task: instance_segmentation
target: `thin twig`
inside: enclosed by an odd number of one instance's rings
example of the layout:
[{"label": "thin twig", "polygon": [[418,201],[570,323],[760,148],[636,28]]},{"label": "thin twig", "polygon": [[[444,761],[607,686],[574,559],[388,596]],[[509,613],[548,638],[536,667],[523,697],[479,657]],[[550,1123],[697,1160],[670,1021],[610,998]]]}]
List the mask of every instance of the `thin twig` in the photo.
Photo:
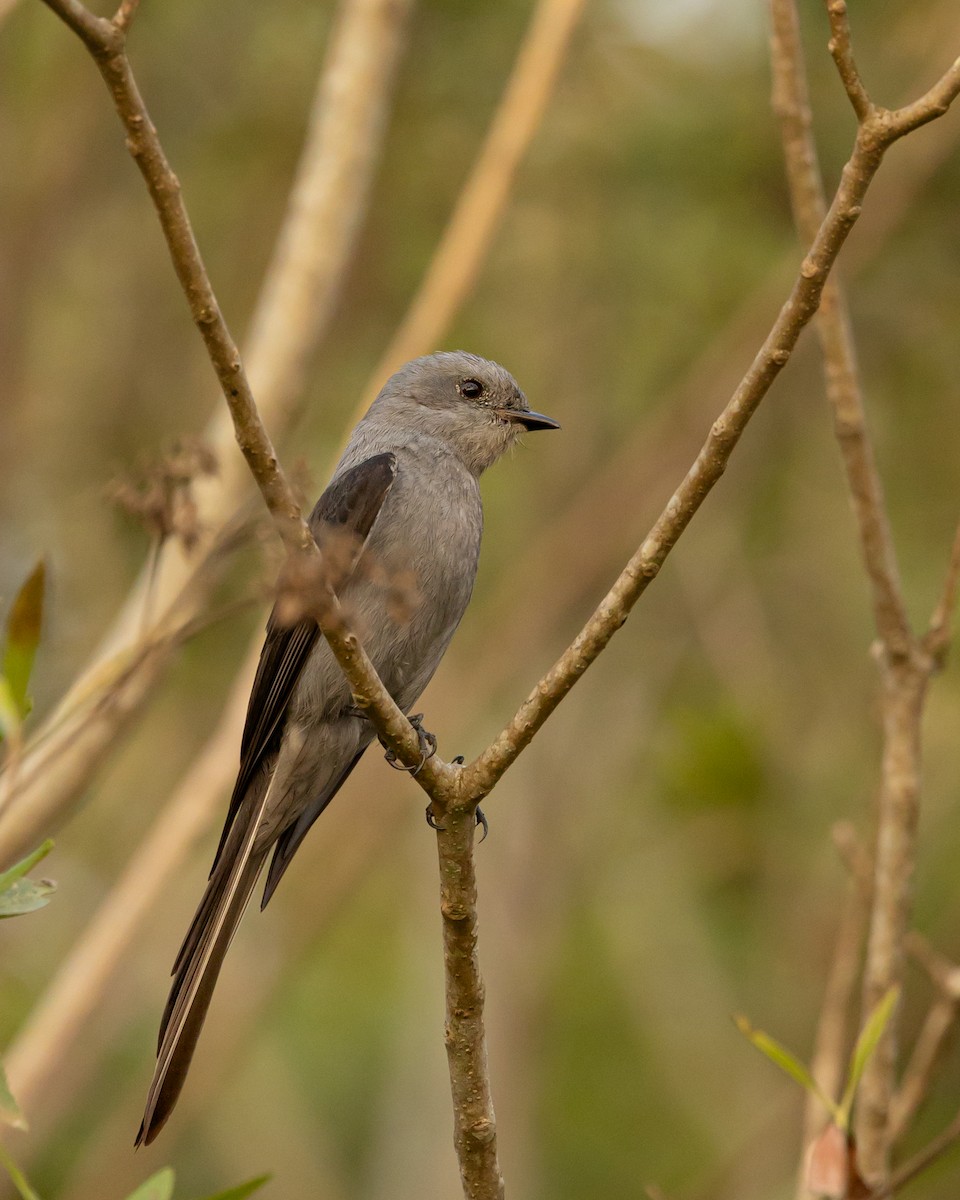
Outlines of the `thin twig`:
[{"label": "thin twig", "polygon": [[[823,354],[826,386],[860,537],[862,555],[871,584],[875,624],[889,656],[901,659],[910,653],[912,639],[883,491],[867,425],[852,333],[840,284],[834,276],[825,285],[816,324]],[[773,71],[773,108],[779,119],[794,218],[800,236],[806,243],[813,239],[826,213],[821,174],[811,130],[812,123],[795,0],[771,0],[771,59]],[[847,40],[845,55],[851,56]]]},{"label": "thin twig", "polygon": [[930,620],[924,640],[924,648],[938,667],[942,667],[948,650],[951,637],[951,625],[957,602],[960,583],[960,525],[958,525],[952,546],[945,578],[941,594]]},{"label": "thin twig", "polygon": [[936,990],[936,995],[929,1009],[890,1107],[889,1136],[893,1145],[907,1132],[914,1117],[927,1096],[937,1068],[942,1061],[945,1044],[955,1028],[960,1009],[960,970],[932,948],[925,938],[914,931],[907,938],[907,948],[916,960],[924,967]]},{"label": "thin twig", "polygon": [[874,107],[861,80],[852,50],[847,14],[846,0],[828,0],[827,8],[831,31],[831,39],[827,45],[836,64],[840,77],[859,122],[864,122],[874,112]]}]

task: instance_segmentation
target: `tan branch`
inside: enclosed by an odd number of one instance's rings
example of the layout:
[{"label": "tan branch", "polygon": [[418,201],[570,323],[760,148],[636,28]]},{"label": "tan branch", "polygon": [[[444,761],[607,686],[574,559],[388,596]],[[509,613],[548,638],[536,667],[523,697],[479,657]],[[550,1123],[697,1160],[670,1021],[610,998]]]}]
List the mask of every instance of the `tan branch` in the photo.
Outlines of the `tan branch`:
[{"label": "tan branch", "polygon": [[477,949],[477,889],[474,866],[475,806],[449,808],[443,815],[438,837],[445,974],[446,1016],[445,1037],[454,1109],[454,1138],[466,1200],[502,1200],[504,1187],[497,1156],[496,1124],[489,1081],[483,1012],[484,994]]},{"label": "tan branch", "polygon": [[[834,277],[826,283],[816,324],[823,354],[827,391],[860,537],[862,555],[871,584],[875,622],[888,654],[901,659],[910,653],[912,640],[882,487],[867,426],[852,333],[841,287]],[[773,70],[773,108],[779,119],[795,222],[801,238],[808,243],[815,235],[826,213],[821,174],[811,130],[812,124],[795,0],[771,0],[771,58]],[[845,44],[844,61],[851,60],[848,40]]]},{"label": "tan branch", "polygon": [[960,525],[958,525],[952,546],[945,578],[941,594],[930,620],[923,646],[937,667],[942,667],[948,650],[951,637],[951,625],[957,602],[960,583]]},{"label": "tan branch", "polygon": [[893,1145],[906,1133],[928,1093],[936,1071],[942,1061],[946,1042],[955,1029],[960,1010],[960,970],[931,947],[925,938],[914,931],[908,935],[907,948],[916,960],[924,967],[934,986],[936,994],[919,1033],[899,1086],[891,1101],[889,1125],[890,1140]]}]

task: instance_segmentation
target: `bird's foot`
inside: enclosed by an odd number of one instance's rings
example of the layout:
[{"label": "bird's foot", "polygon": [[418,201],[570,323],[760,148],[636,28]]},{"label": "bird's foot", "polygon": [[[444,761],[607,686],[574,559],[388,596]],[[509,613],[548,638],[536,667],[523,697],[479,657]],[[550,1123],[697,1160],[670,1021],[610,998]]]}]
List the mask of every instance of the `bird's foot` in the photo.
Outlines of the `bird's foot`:
[{"label": "bird's foot", "polygon": [[489,823],[481,808],[478,806],[475,813],[476,821],[477,826],[481,826],[484,831],[480,840],[481,845],[489,833]]},{"label": "bird's foot", "polygon": [[424,765],[437,751],[437,739],[434,734],[422,728],[423,714],[419,713],[407,718],[417,734],[421,755],[419,763],[414,767],[407,766],[398,761],[396,754],[392,749],[387,749],[385,755],[386,762],[395,769],[417,775]]},{"label": "bird's foot", "polygon": [[[437,823],[433,810],[432,803],[426,807],[425,814],[427,823],[430,828],[438,832],[443,832],[446,828]],[[480,842],[486,839],[489,832],[489,823],[483,811],[478,807],[475,814],[477,826],[482,826],[483,832]]]}]

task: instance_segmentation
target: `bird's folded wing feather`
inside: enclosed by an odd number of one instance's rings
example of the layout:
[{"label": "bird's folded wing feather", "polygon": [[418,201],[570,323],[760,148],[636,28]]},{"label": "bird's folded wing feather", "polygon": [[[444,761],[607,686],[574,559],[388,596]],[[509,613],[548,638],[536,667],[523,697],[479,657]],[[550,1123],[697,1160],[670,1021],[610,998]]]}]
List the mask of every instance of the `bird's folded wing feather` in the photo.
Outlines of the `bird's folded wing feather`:
[{"label": "bird's folded wing feather", "polygon": [[[307,618],[289,627],[278,620],[275,607],[268,620],[266,636],[248,706],[241,744],[241,763],[211,874],[215,869],[241,803],[261,763],[279,748],[287,708],[294,686],[320,631],[315,621]],[[397,473],[397,460],[392,453],[382,453],[365,460],[339,475],[322,494],[310,517],[309,526],[325,555],[329,581],[335,592],[349,579]]]}]

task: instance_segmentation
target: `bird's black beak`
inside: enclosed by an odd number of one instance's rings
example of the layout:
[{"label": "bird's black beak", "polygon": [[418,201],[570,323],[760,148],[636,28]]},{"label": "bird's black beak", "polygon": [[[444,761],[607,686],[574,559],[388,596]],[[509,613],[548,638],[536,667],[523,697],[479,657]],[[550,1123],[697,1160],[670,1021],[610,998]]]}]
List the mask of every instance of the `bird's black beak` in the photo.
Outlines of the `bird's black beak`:
[{"label": "bird's black beak", "polygon": [[526,410],[502,408],[495,410],[502,419],[522,425],[529,431],[561,429],[560,424],[555,420],[543,414]]}]

